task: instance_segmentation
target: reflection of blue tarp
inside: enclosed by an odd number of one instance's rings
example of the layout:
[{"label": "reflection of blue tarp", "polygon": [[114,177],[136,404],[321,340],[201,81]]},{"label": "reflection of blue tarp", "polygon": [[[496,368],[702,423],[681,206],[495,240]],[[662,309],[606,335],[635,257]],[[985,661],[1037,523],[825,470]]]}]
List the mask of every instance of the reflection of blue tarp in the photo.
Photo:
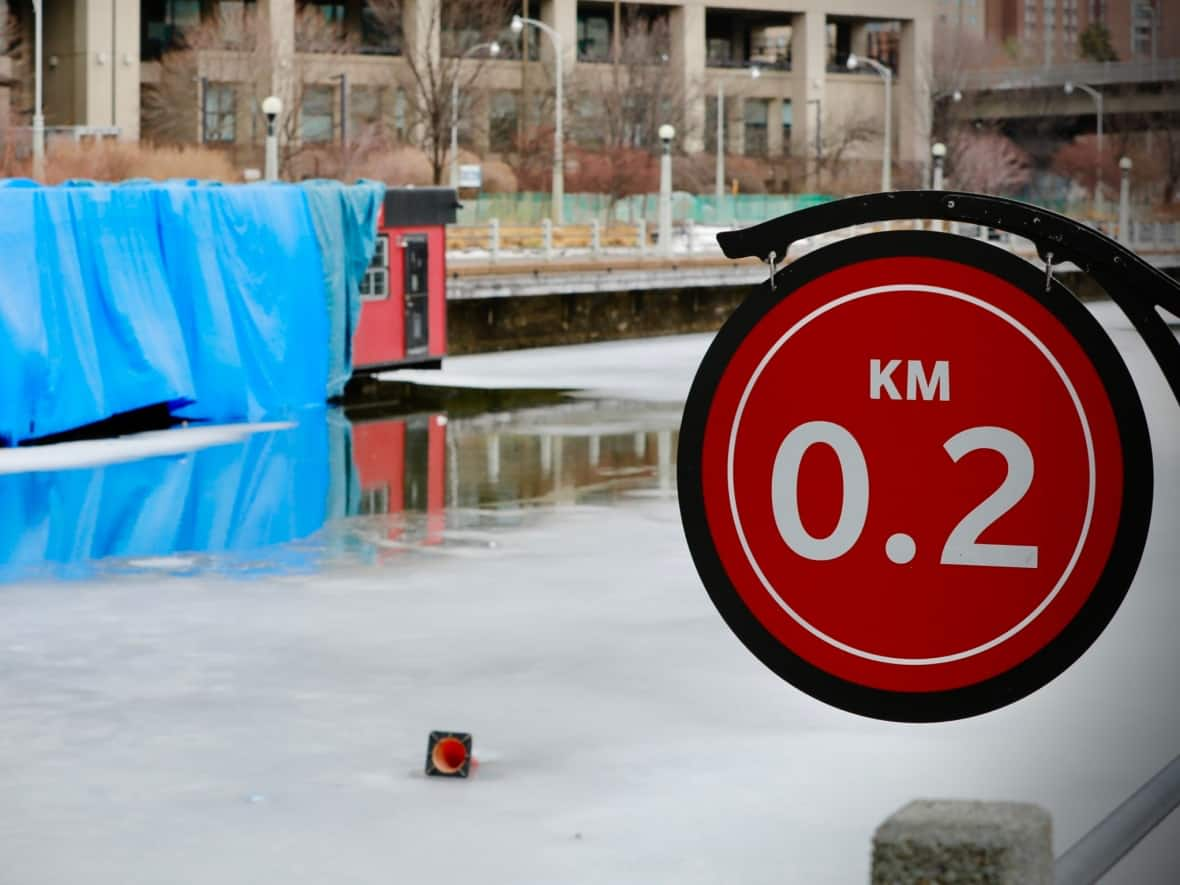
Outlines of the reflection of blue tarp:
[{"label": "reflection of blue tarp", "polygon": [[50,189],[15,180],[0,183],[0,444],[59,433],[148,405],[169,403],[184,417],[214,420],[255,420],[317,403],[337,393],[350,368],[350,337],[358,302],[356,267],[371,254],[381,187],[218,186],[188,183],[105,185],[74,184]]},{"label": "reflection of blue tarp", "polygon": [[324,525],[330,494],[328,425],[321,410],[311,410],[295,428],[257,434],[241,442],[186,453],[88,469],[0,475],[0,571],[15,575],[51,563],[83,563],[110,556],[163,556],[179,552],[251,552],[310,535]]}]

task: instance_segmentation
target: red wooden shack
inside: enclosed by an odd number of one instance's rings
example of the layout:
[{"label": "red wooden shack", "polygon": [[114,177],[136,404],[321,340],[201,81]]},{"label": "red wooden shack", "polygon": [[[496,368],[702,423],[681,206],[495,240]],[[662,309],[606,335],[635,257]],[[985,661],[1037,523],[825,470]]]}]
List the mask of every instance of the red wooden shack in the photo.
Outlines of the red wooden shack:
[{"label": "red wooden shack", "polygon": [[435,187],[387,189],[379,217],[377,246],[370,267],[361,285],[362,310],[353,342],[353,364],[356,371],[366,372],[395,367],[439,367],[446,350],[446,225],[454,222],[459,204],[454,189]]}]

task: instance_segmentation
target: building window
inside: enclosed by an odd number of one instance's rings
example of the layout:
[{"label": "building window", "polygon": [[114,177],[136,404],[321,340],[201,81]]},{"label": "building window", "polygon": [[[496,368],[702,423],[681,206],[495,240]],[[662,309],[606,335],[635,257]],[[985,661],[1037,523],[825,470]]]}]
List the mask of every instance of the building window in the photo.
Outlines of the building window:
[{"label": "building window", "polygon": [[177,45],[178,40],[184,29],[200,23],[201,0],[144,0],[141,9],[141,59],[146,60],[156,60],[165,52]]},{"label": "building window", "polygon": [[368,86],[350,86],[348,98],[349,116],[349,130],[353,137],[362,132],[380,130],[382,118],[382,87]]},{"label": "building window", "polygon": [[377,237],[374,254],[359,287],[362,300],[383,300],[389,297],[388,276],[388,235],[381,235]]},{"label": "building window", "polygon": [[507,91],[500,91],[492,94],[489,104],[489,149],[494,152],[503,153],[512,151],[515,145],[518,123],[518,93]]},{"label": "building window", "polygon": [[1154,16],[1151,0],[1138,0],[1133,7],[1132,26],[1132,53],[1136,55],[1147,55],[1151,53]]},{"label": "building window", "polygon": [[790,154],[791,133],[793,122],[793,108],[791,100],[785,100],[781,102],[782,114],[782,152],[784,156]]},{"label": "building window", "polygon": [[236,141],[236,90],[231,84],[203,82],[202,130],[203,140],[206,143],[232,143]]},{"label": "building window", "polygon": [[769,114],[769,99],[747,99],[744,106],[745,120],[745,156],[766,156],[768,152],[767,129]]},{"label": "building window", "polygon": [[605,62],[611,60],[611,21],[609,9],[602,12],[580,12],[577,21],[577,60],[584,62]]},{"label": "building window", "polygon": [[361,20],[361,45],[358,50],[363,54],[386,55],[402,55],[400,34],[390,34],[367,3],[362,7]]},{"label": "building window", "polygon": [[301,106],[301,137],[304,142],[318,143],[332,141],[334,128],[334,99],[335,91],[332,86],[316,85],[307,85],[304,89]]},{"label": "building window", "polygon": [[393,104],[393,125],[394,133],[400,141],[407,141],[409,133],[409,113],[408,100],[404,89],[398,87],[395,93]]}]

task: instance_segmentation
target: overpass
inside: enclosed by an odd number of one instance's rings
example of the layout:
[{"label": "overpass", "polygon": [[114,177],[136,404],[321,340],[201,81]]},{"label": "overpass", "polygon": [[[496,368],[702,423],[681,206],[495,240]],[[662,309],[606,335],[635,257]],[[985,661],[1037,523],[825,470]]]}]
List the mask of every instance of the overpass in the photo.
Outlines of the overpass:
[{"label": "overpass", "polygon": [[[1096,106],[1092,97],[1079,88],[1068,95],[1064,88],[1067,83],[1084,84],[1103,93],[1104,115],[1108,120],[1122,116],[1148,116],[1169,121],[1171,125],[1180,125],[1180,58],[1150,61],[1122,62],[1096,62],[974,71],[965,75],[961,89],[962,101],[951,101],[947,109],[951,119],[1004,120],[1017,129],[1030,123],[1056,122],[1061,129],[1067,129],[1080,118],[1095,118]],[[1091,122],[1078,131],[1092,131],[1096,125]],[[1144,128],[1142,122],[1131,128]],[[1107,123],[1107,130],[1118,128]]]}]

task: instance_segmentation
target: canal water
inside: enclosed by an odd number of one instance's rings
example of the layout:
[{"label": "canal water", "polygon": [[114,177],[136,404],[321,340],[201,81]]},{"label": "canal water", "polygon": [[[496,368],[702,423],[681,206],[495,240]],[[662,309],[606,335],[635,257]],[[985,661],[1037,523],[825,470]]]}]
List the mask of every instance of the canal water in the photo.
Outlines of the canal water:
[{"label": "canal water", "polygon": [[633,493],[672,490],[679,406],[612,400],[574,400],[561,404],[479,413],[479,391],[465,396],[462,418],[441,411],[348,418],[341,409],[309,411],[290,421],[196,450],[88,466],[0,474],[0,581],[83,579],[147,573],[241,577],[308,571],[411,554],[426,547],[455,548],[487,542],[480,531],[528,521],[538,510],[581,503],[605,503]]},{"label": "canal water", "polygon": [[[982,718],[922,726],[869,721],[822,705],[771,675],[726,628],[700,584],[679,524],[674,465],[682,401],[709,337],[696,336],[457,359],[444,366],[440,381],[519,388],[511,409],[446,404],[408,414],[313,412],[281,426],[241,429],[192,427],[123,441],[0,452],[0,883],[390,883],[865,883],[873,829],[913,798],[974,798],[1035,802],[1052,813],[1056,850],[1065,849],[1180,750],[1176,624],[1180,623],[1180,409],[1125,319],[1101,315],[1139,385],[1151,428],[1156,470],[1155,517],[1138,577],[1111,626],[1076,664],[1035,695]],[[1180,882],[1179,819],[1155,834],[1107,880],[1115,885]],[[466,782],[423,775],[428,733],[440,729],[472,732],[478,769]],[[535,405],[520,399],[541,380],[551,388]]]}]

